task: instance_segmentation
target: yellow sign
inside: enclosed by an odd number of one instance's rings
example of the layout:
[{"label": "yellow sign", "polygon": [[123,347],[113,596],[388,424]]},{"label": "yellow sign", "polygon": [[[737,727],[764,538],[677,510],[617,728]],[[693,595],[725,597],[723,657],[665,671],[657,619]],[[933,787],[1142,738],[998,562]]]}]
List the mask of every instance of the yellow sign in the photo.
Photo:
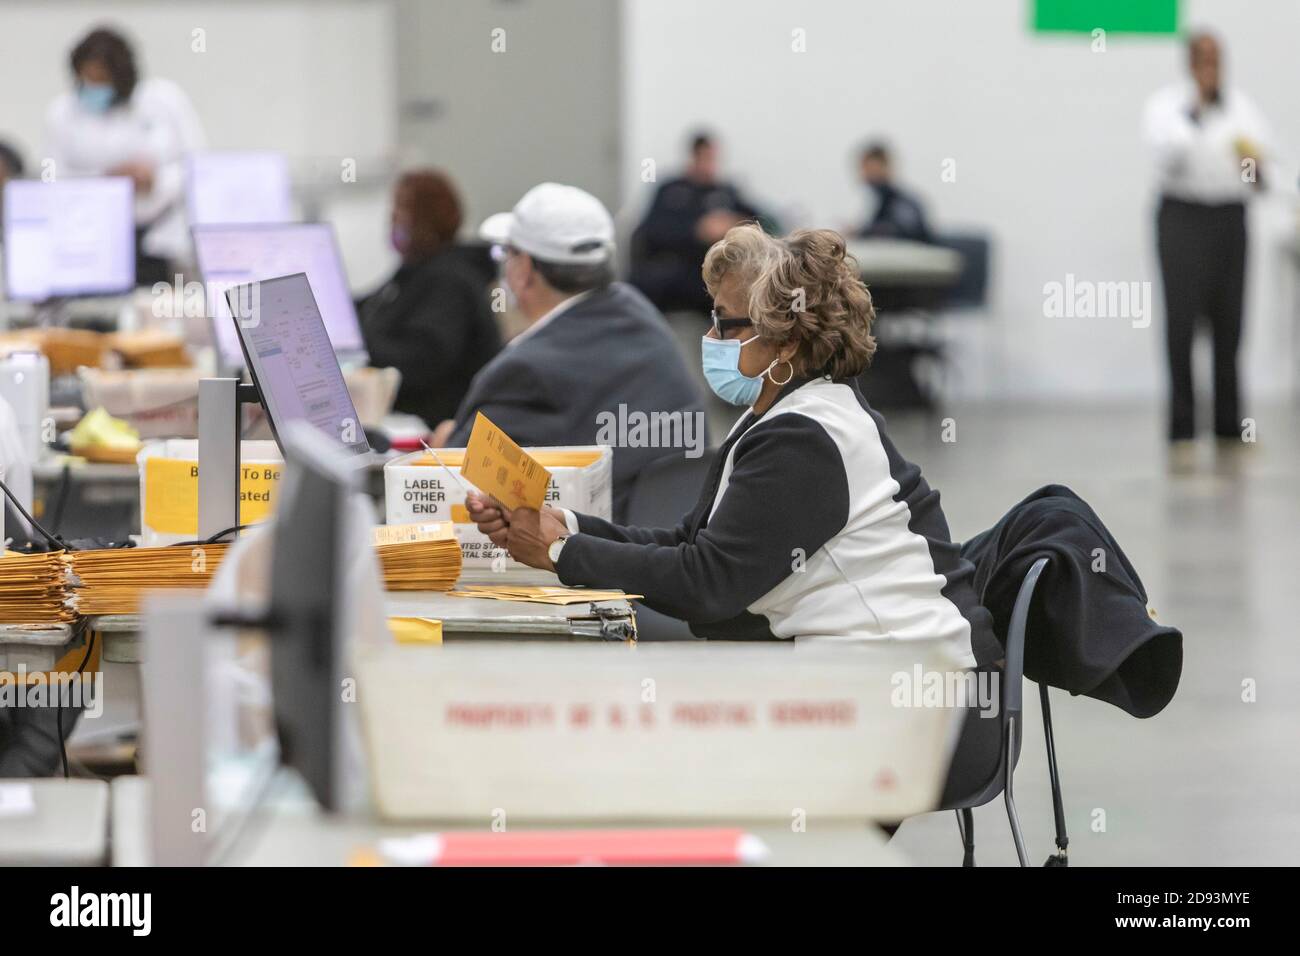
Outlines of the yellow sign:
[{"label": "yellow sign", "polygon": [[541,510],[551,473],[481,413],[477,413],[465,455],[465,461],[462,471],[463,477],[510,509],[523,506]]},{"label": "yellow sign", "polygon": [[[142,504],[143,524],[157,533],[196,535],[198,530],[198,466],[196,462],[154,456],[145,460],[145,499]],[[250,524],[263,520],[271,515],[274,492],[278,485],[283,467],[282,463],[242,463],[241,468],[240,497],[240,524]]]}]

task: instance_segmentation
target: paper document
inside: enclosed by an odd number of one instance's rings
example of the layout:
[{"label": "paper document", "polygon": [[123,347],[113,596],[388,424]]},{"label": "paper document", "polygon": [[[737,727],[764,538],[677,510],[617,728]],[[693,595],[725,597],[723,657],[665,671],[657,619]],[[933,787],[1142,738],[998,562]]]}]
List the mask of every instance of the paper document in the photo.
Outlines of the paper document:
[{"label": "paper document", "polygon": [[629,600],[644,597],[636,594],[627,594],[618,590],[603,590],[557,586],[469,585],[449,592],[450,596],[481,598],[496,600],[562,605],[617,600]]},{"label": "paper document", "polygon": [[551,476],[549,471],[539,463],[481,413],[477,413],[466,452],[462,474],[466,479],[510,509],[522,506],[540,510],[544,502],[546,490]]}]

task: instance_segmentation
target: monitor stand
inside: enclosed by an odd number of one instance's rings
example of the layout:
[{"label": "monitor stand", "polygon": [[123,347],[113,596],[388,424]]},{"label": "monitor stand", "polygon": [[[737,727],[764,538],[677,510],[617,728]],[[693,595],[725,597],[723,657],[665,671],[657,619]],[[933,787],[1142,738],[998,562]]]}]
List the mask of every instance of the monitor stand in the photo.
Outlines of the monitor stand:
[{"label": "monitor stand", "polygon": [[200,380],[198,407],[198,538],[204,541],[239,526],[241,473],[241,405],[261,402],[257,386],[231,378],[209,378]]}]

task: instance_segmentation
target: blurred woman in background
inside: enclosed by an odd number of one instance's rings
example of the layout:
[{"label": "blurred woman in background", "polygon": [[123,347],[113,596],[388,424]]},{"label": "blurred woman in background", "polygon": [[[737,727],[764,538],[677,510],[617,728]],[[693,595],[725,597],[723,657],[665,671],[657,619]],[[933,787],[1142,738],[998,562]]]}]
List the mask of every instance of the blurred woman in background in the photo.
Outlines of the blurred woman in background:
[{"label": "blurred woman in background", "polygon": [[50,173],[57,178],[72,176],[128,176],[134,181],[137,240],[137,284],[145,285],[172,280],[175,264],[187,257],[189,249],[183,198],[185,153],[203,148],[204,137],[199,118],[187,95],[173,82],[157,77],[141,78],[133,50],[123,35],[111,29],[99,28],[86,35],[74,48],[69,56],[74,88],[57,96],[47,112],[47,143],[44,155],[55,163]]},{"label": "blurred woman in background", "polygon": [[475,373],[500,350],[500,334],[488,306],[484,284],[464,257],[457,255],[454,244],[463,216],[459,197],[448,176],[436,170],[419,170],[403,175],[395,188],[391,218],[391,241],[402,262],[387,283],[359,303],[363,335],[372,366],[397,368],[403,374],[395,409],[422,417],[431,427],[454,415]]}]

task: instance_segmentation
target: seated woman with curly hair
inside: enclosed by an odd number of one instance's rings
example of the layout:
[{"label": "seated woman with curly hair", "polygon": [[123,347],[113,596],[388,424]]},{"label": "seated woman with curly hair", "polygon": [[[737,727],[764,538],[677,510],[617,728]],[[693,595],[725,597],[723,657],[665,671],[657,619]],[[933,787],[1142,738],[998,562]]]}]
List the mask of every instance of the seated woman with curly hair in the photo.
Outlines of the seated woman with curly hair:
[{"label": "seated woman with curly hair", "polygon": [[675,529],[621,527],[593,517],[555,509],[502,511],[494,502],[473,495],[467,505],[480,528],[515,558],[533,567],[555,570],[564,584],[616,587],[645,596],[646,605],[689,622],[692,632],[703,638],[833,640],[945,638],[959,665],[984,664],[1000,655],[989,617],[972,588],[973,567],[952,543],[937,493],[893,447],[880,416],[868,406],[855,382],[874,354],[872,302],[840,235],[828,230],[801,230],[779,240],[752,225],[734,227],[706,255],[702,275],[715,304],[712,328],[702,341],[703,365],[709,383],[724,400],[749,408],[726,437],[697,505]]}]

